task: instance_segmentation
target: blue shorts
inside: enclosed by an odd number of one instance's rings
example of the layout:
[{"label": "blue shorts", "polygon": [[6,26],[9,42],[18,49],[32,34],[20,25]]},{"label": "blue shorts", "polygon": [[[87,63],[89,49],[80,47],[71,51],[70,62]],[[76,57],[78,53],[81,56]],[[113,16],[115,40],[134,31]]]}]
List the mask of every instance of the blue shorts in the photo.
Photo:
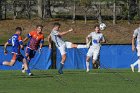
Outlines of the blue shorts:
[{"label": "blue shorts", "polygon": [[13,60],[15,60],[21,62],[23,61],[24,57],[22,54],[17,54],[13,53],[12,61]]},{"label": "blue shorts", "polygon": [[29,49],[31,48],[26,48],[26,52],[29,56],[31,58],[29,59],[34,58],[36,51],[34,50]]}]

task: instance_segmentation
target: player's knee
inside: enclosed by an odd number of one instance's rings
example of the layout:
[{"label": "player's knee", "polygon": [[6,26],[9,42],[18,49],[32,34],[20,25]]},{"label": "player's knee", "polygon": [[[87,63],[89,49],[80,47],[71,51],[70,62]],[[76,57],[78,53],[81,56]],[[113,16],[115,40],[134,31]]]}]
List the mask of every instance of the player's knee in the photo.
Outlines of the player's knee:
[{"label": "player's knee", "polygon": [[62,58],[62,60],[66,60],[66,55],[63,55]]},{"label": "player's knee", "polygon": [[13,66],[14,64],[14,62],[11,62],[10,61],[9,66]]},{"label": "player's knee", "polygon": [[86,61],[89,62],[90,60],[89,56],[88,58],[87,56]]}]

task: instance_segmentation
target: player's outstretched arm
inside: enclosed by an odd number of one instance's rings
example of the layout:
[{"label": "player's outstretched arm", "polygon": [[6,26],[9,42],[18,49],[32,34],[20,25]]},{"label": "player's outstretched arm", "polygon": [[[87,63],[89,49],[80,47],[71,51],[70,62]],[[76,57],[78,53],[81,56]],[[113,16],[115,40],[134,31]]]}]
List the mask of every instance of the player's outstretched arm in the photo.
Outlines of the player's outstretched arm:
[{"label": "player's outstretched arm", "polygon": [[51,36],[49,34],[48,38],[48,42],[50,50],[51,49],[51,45],[52,39],[51,41]]},{"label": "player's outstretched arm", "polygon": [[135,51],[135,47],[136,49],[135,44],[135,37],[132,37],[132,51]]},{"label": "player's outstretched arm", "polygon": [[69,29],[68,31],[62,32],[60,32],[57,34],[61,36],[73,31],[73,28]]},{"label": "player's outstretched arm", "polygon": [[91,35],[89,34],[86,38],[86,44],[90,42],[91,42]]},{"label": "player's outstretched arm", "polygon": [[23,42],[26,42],[28,39],[28,37],[27,37],[23,39]]},{"label": "player's outstretched arm", "polygon": [[7,54],[8,53],[7,49],[7,45],[10,43],[6,42],[4,45],[4,54]]}]

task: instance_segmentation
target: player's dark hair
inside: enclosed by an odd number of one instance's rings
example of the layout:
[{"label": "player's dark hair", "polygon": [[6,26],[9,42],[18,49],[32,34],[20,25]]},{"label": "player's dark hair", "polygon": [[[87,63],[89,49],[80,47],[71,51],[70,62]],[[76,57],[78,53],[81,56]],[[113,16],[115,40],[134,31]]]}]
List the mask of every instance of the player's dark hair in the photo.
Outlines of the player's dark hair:
[{"label": "player's dark hair", "polygon": [[43,28],[43,26],[41,25],[36,25],[36,28],[40,27]]},{"label": "player's dark hair", "polygon": [[100,27],[97,23],[94,27],[94,28],[99,27]]},{"label": "player's dark hair", "polygon": [[54,28],[56,26],[61,26],[61,24],[57,22],[53,24]]},{"label": "player's dark hair", "polygon": [[21,33],[22,29],[21,27],[20,27],[16,27],[15,31],[20,31]]}]

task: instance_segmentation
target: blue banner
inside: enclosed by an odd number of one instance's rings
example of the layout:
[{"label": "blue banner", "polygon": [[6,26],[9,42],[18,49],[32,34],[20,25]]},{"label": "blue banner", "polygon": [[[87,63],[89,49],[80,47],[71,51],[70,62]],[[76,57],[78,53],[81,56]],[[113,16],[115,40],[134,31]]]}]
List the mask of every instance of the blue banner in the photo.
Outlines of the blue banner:
[{"label": "blue banner", "polygon": [[[131,45],[103,45],[101,48],[99,59],[100,61],[100,67],[103,68],[130,68],[130,64],[131,64],[136,61],[138,57],[137,56],[136,51],[134,52],[132,52]],[[67,57],[67,58],[64,65],[64,69],[86,69],[86,56],[88,49],[86,48],[80,49],[76,49],[76,48],[74,49],[66,49],[67,55],[66,53]],[[57,49],[56,67],[59,68],[59,65],[61,60],[61,56],[59,50]],[[92,59],[91,57],[90,64],[90,68],[92,68]]]},{"label": "blue banner", "polygon": [[[30,69],[45,70],[49,69],[52,64],[51,55],[51,51],[46,45],[44,48],[43,46],[41,53],[37,52],[36,53],[35,57],[33,58],[29,64]],[[10,46],[7,47],[8,53],[7,55],[4,55],[3,50],[3,46],[0,46],[0,59],[1,57],[0,63],[2,63],[4,61],[10,61],[12,57],[11,50],[12,47]],[[11,67],[7,66],[0,65],[0,69],[3,70],[20,70],[22,65],[22,62],[18,62],[18,61],[14,64],[15,65]],[[21,50],[21,52],[24,56],[25,51]]]},{"label": "blue banner", "polygon": [[100,62],[101,68],[130,68],[130,64],[134,63],[138,58],[136,52],[137,51],[133,52],[132,51],[131,45],[104,45],[101,47],[100,56]]},{"label": "blue banner", "polygon": [[[86,54],[88,50],[87,48],[82,48],[78,49],[74,48],[69,48],[71,49],[66,49],[66,53],[67,51],[66,55],[67,57],[64,65],[64,69],[86,69]],[[58,49],[57,48],[56,61],[56,67],[59,68],[61,60],[61,55]],[[90,68],[92,68],[92,58],[90,61]]]}]

